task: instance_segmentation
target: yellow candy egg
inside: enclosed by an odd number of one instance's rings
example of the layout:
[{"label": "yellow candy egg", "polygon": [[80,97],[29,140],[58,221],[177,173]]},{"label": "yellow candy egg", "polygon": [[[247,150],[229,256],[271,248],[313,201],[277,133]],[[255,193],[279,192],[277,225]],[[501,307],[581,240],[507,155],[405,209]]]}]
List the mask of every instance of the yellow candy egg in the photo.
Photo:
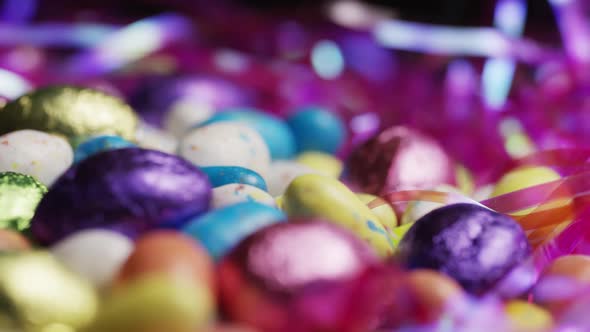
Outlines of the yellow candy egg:
[{"label": "yellow candy egg", "polygon": [[317,171],[321,174],[335,178],[339,178],[341,174],[343,167],[343,163],[338,159],[331,154],[314,151],[309,151],[301,154],[297,157],[296,161],[308,167]]},{"label": "yellow candy egg", "polygon": [[368,243],[382,256],[388,256],[392,254],[394,246],[390,235],[373,212],[357,198],[355,194],[342,183],[333,178],[316,174],[307,174],[295,178],[288,187],[283,197],[282,207],[289,217],[314,217],[325,218],[350,230]]},{"label": "yellow candy egg", "polygon": [[[397,217],[391,206],[385,202],[384,203],[372,209],[373,213],[379,218],[379,220],[384,227],[390,231],[397,227],[398,222]],[[368,204],[379,197],[369,194],[363,193],[356,193],[357,196],[363,203]]]},{"label": "yellow candy egg", "polygon": [[550,313],[544,309],[532,303],[520,300],[513,300],[506,304],[505,309],[508,319],[515,331],[522,332],[532,332],[547,331],[553,326],[553,319]]}]

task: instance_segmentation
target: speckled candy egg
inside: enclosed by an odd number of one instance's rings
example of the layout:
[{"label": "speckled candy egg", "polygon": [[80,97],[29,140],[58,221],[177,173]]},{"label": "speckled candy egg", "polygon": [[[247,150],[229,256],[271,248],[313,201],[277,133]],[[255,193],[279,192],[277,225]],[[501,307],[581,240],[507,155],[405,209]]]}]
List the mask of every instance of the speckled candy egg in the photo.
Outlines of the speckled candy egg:
[{"label": "speckled candy egg", "polygon": [[420,133],[405,127],[392,127],[383,131],[355,149],[346,164],[346,177],[353,186],[364,192],[377,195],[398,190],[431,188],[441,184],[455,184],[455,167],[452,161],[441,146],[433,139]]},{"label": "speckled candy egg", "polygon": [[69,143],[61,137],[34,130],[20,130],[0,136],[0,172],[7,171],[16,172],[33,176],[45,185],[49,186],[70,167],[73,161],[73,152]]},{"label": "speckled candy egg", "polygon": [[50,249],[53,255],[59,259],[66,267],[82,276],[96,287],[103,288],[110,285],[120,268],[132,251],[134,246],[133,242],[127,237],[117,232],[100,229],[90,229],[74,233],[53,245]]},{"label": "speckled candy egg", "polygon": [[201,169],[208,177],[213,188],[227,185],[228,184],[244,184],[256,187],[262,190],[266,191],[267,189],[266,181],[257,173],[247,168],[235,166],[212,166],[208,167],[201,167]]},{"label": "speckled candy egg", "polygon": [[309,151],[319,151],[333,154],[336,153],[346,140],[346,127],[342,120],[335,114],[326,109],[318,107],[308,107],[297,110],[288,117],[287,121],[295,137],[298,152]]},{"label": "speckled candy egg", "polygon": [[0,173],[0,228],[7,228],[19,231],[24,231],[28,229],[36,209],[43,196],[47,193],[47,188],[31,176],[12,172]]},{"label": "speckled candy egg", "polygon": [[216,209],[243,202],[256,202],[267,205],[272,207],[276,206],[274,198],[265,191],[251,185],[239,184],[228,184],[220,187],[213,188],[213,194],[211,204],[212,209]]},{"label": "speckled candy egg", "polygon": [[368,331],[370,324],[375,317],[371,307],[376,303],[371,290],[379,289],[373,285],[370,276],[377,276],[371,269],[379,261],[371,248],[346,230],[327,222],[314,220],[273,225],[257,232],[240,243],[220,264],[219,271],[220,294],[223,308],[234,321],[247,324],[269,332],[293,332],[297,331],[320,332],[337,332]]},{"label": "speckled candy egg", "polygon": [[226,122],[220,122],[197,128],[189,132],[180,143],[179,151],[180,155],[199,166],[238,166],[251,169],[265,178],[268,173],[270,158],[269,150],[261,136],[254,130],[242,124]]},{"label": "speckled candy egg", "polygon": [[120,285],[131,283],[140,278],[151,275],[158,275],[207,285],[212,288],[214,283],[213,270],[213,262],[204,248],[196,241],[182,233],[174,231],[159,230],[145,234],[138,239],[132,253],[125,262],[118,273],[116,283]]},{"label": "speckled candy egg", "polygon": [[128,235],[133,236],[156,227],[172,227],[180,225],[189,218],[202,213],[208,209],[211,195],[211,189],[207,177],[196,167],[182,158],[156,151],[137,148],[128,148],[104,152],[91,157],[74,166],[57,181],[40,203],[32,223],[32,233],[41,243],[50,244],[75,231],[90,228],[106,228],[120,231]]},{"label": "speckled candy egg", "polygon": [[74,152],[74,162],[77,163],[95,154],[105,151],[123,148],[134,147],[134,144],[118,136],[106,135],[89,138],[84,141],[77,146]]},{"label": "speckled candy egg", "polygon": [[513,219],[480,206],[471,204],[460,203],[447,206],[434,210],[418,220],[405,235],[398,248],[398,260],[410,269],[425,268],[437,270],[448,275],[456,280],[470,293],[481,294],[489,290],[514,267],[528,256],[530,248],[523,230]]}]

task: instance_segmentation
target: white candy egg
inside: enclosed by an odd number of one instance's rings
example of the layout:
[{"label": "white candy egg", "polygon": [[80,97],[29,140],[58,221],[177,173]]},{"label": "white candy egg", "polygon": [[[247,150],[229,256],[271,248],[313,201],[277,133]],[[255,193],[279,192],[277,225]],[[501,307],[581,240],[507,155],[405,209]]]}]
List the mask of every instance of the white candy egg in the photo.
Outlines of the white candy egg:
[{"label": "white candy egg", "polygon": [[34,177],[44,184],[49,186],[71,166],[73,161],[73,151],[67,140],[61,137],[43,132],[34,130],[19,130],[0,136],[0,172],[10,171],[30,175]]},{"label": "white candy egg", "polygon": [[260,135],[253,129],[247,126],[233,122],[218,122],[191,130],[182,140],[179,149],[179,154],[188,160],[199,166],[238,166],[248,168],[258,173],[264,178],[267,176],[270,163],[270,153],[268,147]]},{"label": "white candy egg", "polygon": [[276,206],[274,198],[270,194],[265,191],[253,186],[244,184],[239,184],[229,184],[214,188],[213,187],[211,206],[215,209],[243,202],[253,201],[256,202],[274,207]]},{"label": "white candy egg", "polygon": [[289,160],[279,160],[271,163],[269,175],[266,180],[269,192],[274,197],[282,195],[292,180],[301,175],[308,174],[320,174],[320,172],[298,162]]},{"label": "white candy egg", "polygon": [[189,99],[181,99],[173,104],[169,109],[164,118],[164,128],[169,133],[180,139],[184,136],[191,127],[205,121],[213,115],[214,109],[206,103],[203,103],[197,100]]},{"label": "white candy egg", "polygon": [[51,252],[68,268],[86,278],[99,288],[105,287],[110,285],[122,265],[127,259],[133,249],[134,245],[130,239],[123,235],[114,231],[98,229],[90,229],[77,232],[67,237],[55,244],[50,248]]},{"label": "white candy egg", "polygon": [[178,146],[178,140],[174,136],[167,132],[154,127],[146,123],[140,123],[137,130],[136,135],[136,139],[139,146],[149,149],[153,149],[167,153],[175,153]]}]

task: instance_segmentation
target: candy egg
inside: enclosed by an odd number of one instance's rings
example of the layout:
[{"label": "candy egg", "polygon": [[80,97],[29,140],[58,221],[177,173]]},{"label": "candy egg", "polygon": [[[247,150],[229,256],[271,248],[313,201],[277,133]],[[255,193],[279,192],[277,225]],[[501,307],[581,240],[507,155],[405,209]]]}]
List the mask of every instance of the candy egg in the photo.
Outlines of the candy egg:
[{"label": "candy egg", "polygon": [[90,229],[71,234],[51,247],[52,254],[56,257],[67,267],[85,278],[98,288],[103,288],[110,285],[122,265],[130,254],[133,249],[133,242],[127,237],[119,233],[113,231],[97,229]]},{"label": "candy egg", "polygon": [[213,287],[213,263],[205,249],[198,243],[191,238],[179,232],[162,230],[148,233],[138,239],[132,253],[124,263],[119,272],[116,281],[118,285],[132,283],[137,279],[149,275],[162,275],[174,279],[182,279]]},{"label": "candy egg", "polygon": [[173,102],[170,106],[167,113],[165,114],[163,122],[163,128],[169,133],[180,139],[183,137],[190,128],[207,120],[214,114],[214,110],[211,106],[192,98],[182,98]]},{"label": "candy egg", "polygon": [[231,108],[222,110],[200,125],[205,125],[215,123],[229,121],[241,123],[250,127],[257,131],[264,140],[269,149],[272,160],[280,159],[288,159],[293,157],[295,153],[295,140],[289,126],[282,120],[268,113],[265,113],[255,109],[247,108]]},{"label": "candy egg", "polygon": [[506,304],[505,310],[513,329],[519,332],[528,332],[549,331],[553,324],[553,319],[550,313],[535,304],[520,300],[513,300]]},{"label": "candy egg", "polygon": [[10,171],[30,175],[34,177],[42,183],[49,186],[70,167],[73,161],[73,152],[69,143],[63,138],[38,131],[32,130],[20,130],[1,136],[0,137],[0,172]]},{"label": "candy egg", "polygon": [[306,174],[298,177],[291,182],[283,197],[282,207],[289,217],[317,217],[324,218],[345,227],[367,242],[382,256],[389,256],[393,251],[393,245],[389,234],[381,224],[378,217],[364,204],[342,183],[332,178],[315,174]]},{"label": "candy egg", "polygon": [[168,278],[160,276],[146,276],[124,287],[116,289],[102,304],[97,318],[86,332],[123,332],[152,330],[157,331],[199,331],[208,325],[214,314],[214,301],[209,285]]},{"label": "candy egg", "polygon": [[156,150],[161,151],[167,153],[174,154],[178,148],[179,142],[175,137],[168,133],[158,128],[152,126],[144,122],[140,122],[136,134],[135,139],[139,146],[143,148]]},{"label": "candy egg", "polygon": [[96,90],[69,86],[53,86],[39,89],[20,97],[6,105],[0,113],[0,135],[20,129],[33,129],[62,135],[68,138],[81,137],[87,137],[100,134],[111,134],[120,136],[126,139],[133,139],[138,119],[132,109],[121,100],[117,98]]},{"label": "candy egg", "polygon": [[346,163],[346,176],[353,186],[364,192],[377,195],[399,190],[432,188],[442,184],[455,184],[455,167],[452,161],[441,146],[433,139],[420,133],[405,127],[392,127],[383,131],[355,149]]},{"label": "candy egg", "polygon": [[208,209],[211,195],[211,189],[207,177],[196,167],[182,158],[156,151],[137,148],[128,148],[108,151],[93,156],[74,166],[55,183],[39,205],[32,223],[32,233],[41,243],[50,244],[75,231],[90,228],[106,228],[120,231],[130,236],[134,236],[156,227],[173,227],[181,225],[189,218],[203,213]]},{"label": "candy egg", "polygon": [[269,192],[272,196],[278,196],[283,194],[291,182],[297,177],[301,175],[308,174],[318,173],[318,172],[304,165],[294,161],[282,160],[271,162],[269,175],[267,177]]},{"label": "candy egg", "polygon": [[211,206],[214,209],[218,209],[227,206],[243,202],[256,202],[267,205],[272,207],[276,206],[274,198],[265,191],[253,186],[242,184],[229,184],[217,188],[213,188]]},{"label": "candy egg", "polygon": [[229,184],[244,184],[256,187],[262,190],[267,191],[267,186],[265,180],[257,173],[247,168],[235,166],[212,166],[208,167],[201,167],[201,169],[208,177],[213,188],[223,186]]},{"label": "candy egg", "polygon": [[329,154],[316,151],[308,151],[298,155],[296,159],[297,162],[317,171],[321,174],[335,178],[339,178],[342,172],[343,166],[342,161],[333,156]]},{"label": "candy egg", "polygon": [[[378,217],[380,222],[386,229],[391,230],[398,226],[397,216],[390,205],[383,201],[382,204],[375,208],[370,210]],[[360,193],[356,193],[356,195],[359,199],[359,200],[365,204],[368,204],[372,202],[376,199],[381,199],[376,196],[368,194]]]},{"label": "candy egg", "polygon": [[250,169],[256,172],[265,178],[268,173],[270,158],[269,150],[262,138],[256,131],[242,124],[231,122],[220,122],[196,128],[187,133],[180,144],[179,151],[180,155],[199,166],[238,166]]},{"label": "candy egg", "polygon": [[318,107],[307,107],[296,110],[293,114],[288,117],[287,122],[294,134],[297,145],[298,152],[309,151],[319,151],[332,154],[336,153],[343,144],[346,139],[346,128],[342,120],[336,115],[328,110]]},{"label": "candy egg", "polygon": [[212,257],[217,261],[221,258],[244,238],[255,232],[263,227],[286,220],[286,216],[279,210],[260,203],[252,202],[245,202],[214,210],[192,220],[184,226],[183,232],[189,235],[202,243]]},{"label": "candy egg", "polygon": [[111,150],[130,147],[134,147],[134,144],[118,136],[96,136],[98,137],[93,137],[79,144],[76,148],[74,152],[74,162],[78,163],[92,155],[99,153],[103,151]]},{"label": "candy egg", "polygon": [[64,331],[76,331],[87,327],[95,317],[98,306],[98,298],[91,285],[60,265],[55,258],[45,252],[40,252],[3,253],[0,257],[0,296],[4,304],[0,310],[1,319],[0,324],[0,331],[49,331],[57,325]]},{"label": "candy egg", "polygon": [[11,230],[4,229],[0,229],[0,252],[13,251],[18,251],[27,250],[31,248],[29,241],[21,234]]},{"label": "candy egg", "polygon": [[[401,224],[413,223],[428,213],[432,211],[445,205],[445,204],[426,201],[413,201],[409,202],[404,211],[401,220]],[[457,188],[447,185],[440,185],[433,189],[433,191],[453,193],[457,198],[462,196],[461,192]],[[466,203],[473,202],[470,198],[465,197],[464,202]]]},{"label": "candy egg", "polygon": [[28,229],[37,207],[42,198],[47,192],[47,188],[31,176],[9,172],[0,173],[0,228],[4,229],[7,228],[19,231],[23,231]]},{"label": "candy egg", "polygon": [[448,275],[456,280],[470,293],[481,294],[489,290],[503,277],[528,256],[530,248],[523,230],[513,219],[480,206],[472,204],[461,203],[446,206],[435,210],[416,221],[401,241],[398,248],[397,257],[400,262],[410,269],[425,268],[437,270]]},{"label": "candy egg", "polygon": [[208,329],[203,332],[255,332],[259,331],[255,329],[247,326],[223,324],[224,325],[218,325],[209,329]]},{"label": "candy egg", "polygon": [[278,224],[267,227],[246,238],[219,264],[219,285],[222,306],[232,319],[270,332],[321,331],[339,332],[368,331],[370,325],[377,315],[370,309],[378,301],[371,297],[371,290],[383,291],[369,278],[378,274],[370,269],[380,261],[371,248],[349,232],[331,223],[319,220],[302,221]]}]

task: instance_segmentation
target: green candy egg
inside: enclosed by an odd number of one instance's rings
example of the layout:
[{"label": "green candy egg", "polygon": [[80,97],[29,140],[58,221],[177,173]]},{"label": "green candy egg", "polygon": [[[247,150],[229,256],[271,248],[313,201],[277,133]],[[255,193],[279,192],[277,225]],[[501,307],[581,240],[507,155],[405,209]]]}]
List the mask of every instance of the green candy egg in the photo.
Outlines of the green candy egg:
[{"label": "green candy egg", "polygon": [[393,253],[394,246],[390,235],[381,223],[378,217],[363,203],[359,200],[355,194],[342,183],[333,178],[316,174],[307,174],[295,178],[288,187],[283,197],[281,205],[289,217],[317,217],[327,219],[348,229],[372,246],[380,256],[386,257]]},{"label": "green candy egg", "polygon": [[118,288],[103,302],[97,318],[93,325],[86,332],[118,332],[141,331],[148,329],[162,331],[197,331],[206,326],[214,319],[214,298],[210,288],[205,284],[198,284],[159,275],[151,275],[136,280],[129,285]]},{"label": "green candy egg", "polygon": [[0,228],[5,229],[10,229],[18,231],[25,231],[29,228],[31,219],[34,215],[36,207],[47,192],[47,188],[33,177],[28,175],[10,172],[4,172],[0,174]]}]

